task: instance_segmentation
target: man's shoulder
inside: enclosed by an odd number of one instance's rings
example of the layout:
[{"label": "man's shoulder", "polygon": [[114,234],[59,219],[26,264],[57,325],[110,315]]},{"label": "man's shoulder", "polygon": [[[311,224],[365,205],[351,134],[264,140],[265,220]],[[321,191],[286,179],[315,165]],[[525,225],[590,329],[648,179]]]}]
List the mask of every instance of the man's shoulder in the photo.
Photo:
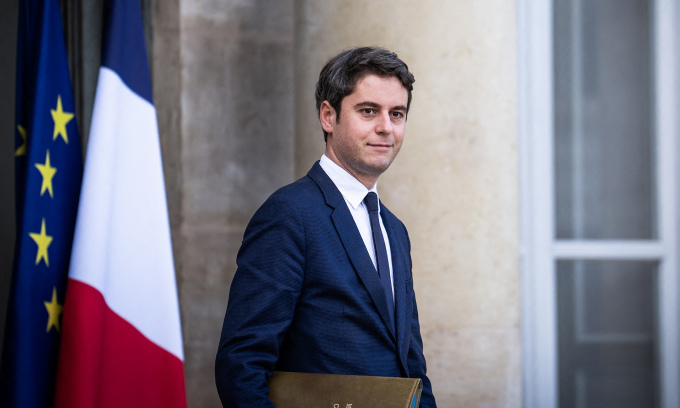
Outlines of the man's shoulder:
[{"label": "man's shoulder", "polygon": [[394,222],[403,227],[405,227],[401,220],[383,204],[381,202],[381,212],[384,212],[384,216],[388,218],[390,222]]},{"label": "man's shoulder", "polygon": [[295,181],[278,189],[271,195],[267,201],[274,200],[282,200],[291,201],[300,204],[316,204],[329,200],[333,201],[341,197],[340,193],[320,166],[317,161],[306,175]]},{"label": "man's shoulder", "polygon": [[295,181],[278,189],[269,196],[261,206],[256,214],[267,214],[268,217],[277,217],[284,216],[290,212],[300,214],[307,212],[313,212],[315,213],[326,206],[324,195],[319,186],[307,175]]},{"label": "man's shoulder", "polygon": [[274,193],[272,193],[268,200],[278,200],[283,199],[303,203],[311,199],[322,197],[322,194],[319,188],[313,180],[307,175],[306,175],[301,178],[276,190]]},{"label": "man's shoulder", "polygon": [[403,222],[383,204],[381,204],[381,211],[383,214],[383,220],[387,219],[388,224],[391,226],[392,230],[396,233],[401,237],[404,237],[407,243],[409,242],[409,238],[407,229]]}]

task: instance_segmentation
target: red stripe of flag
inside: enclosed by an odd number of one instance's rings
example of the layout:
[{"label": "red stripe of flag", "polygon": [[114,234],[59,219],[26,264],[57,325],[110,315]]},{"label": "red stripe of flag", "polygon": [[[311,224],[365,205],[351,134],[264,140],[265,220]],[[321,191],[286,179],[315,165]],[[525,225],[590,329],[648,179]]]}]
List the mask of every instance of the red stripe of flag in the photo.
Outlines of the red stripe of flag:
[{"label": "red stripe of flag", "polygon": [[55,407],[74,408],[96,407],[107,408],[160,406],[165,407],[185,407],[186,399],[182,360],[153,343],[134,327],[110,309],[101,293],[91,286],[75,280],[70,279],[68,283],[68,296],[64,305],[61,356]]}]

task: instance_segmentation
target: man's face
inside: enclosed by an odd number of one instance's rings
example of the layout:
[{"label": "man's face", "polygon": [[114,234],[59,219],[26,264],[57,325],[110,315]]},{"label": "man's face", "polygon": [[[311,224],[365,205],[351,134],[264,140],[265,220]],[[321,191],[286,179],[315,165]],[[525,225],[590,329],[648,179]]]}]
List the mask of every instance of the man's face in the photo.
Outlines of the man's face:
[{"label": "man's face", "polygon": [[323,102],[320,111],[320,117],[323,129],[328,133],[326,155],[369,188],[374,185],[380,175],[387,169],[399,152],[405,135],[406,114],[408,98],[408,92],[396,77],[384,77],[368,74],[357,81],[354,92],[344,98],[341,103],[341,115],[337,121],[337,114],[327,101]]}]

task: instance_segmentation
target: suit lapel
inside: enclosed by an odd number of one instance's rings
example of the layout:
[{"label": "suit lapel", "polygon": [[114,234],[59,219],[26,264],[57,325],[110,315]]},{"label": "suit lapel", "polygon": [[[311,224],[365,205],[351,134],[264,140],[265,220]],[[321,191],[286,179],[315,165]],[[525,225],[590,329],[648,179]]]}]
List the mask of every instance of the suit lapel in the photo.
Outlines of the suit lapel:
[{"label": "suit lapel", "polygon": [[389,212],[381,203],[381,212],[383,223],[389,239],[392,261],[393,283],[393,287],[395,299],[395,314],[396,334],[398,349],[402,343],[408,330],[410,330],[407,325],[410,318],[407,312],[407,308],[406,301],[408,300],[405,291],[405,287],[406,271],[407,267],[404,255],[408,250],[402,246],[402,242],[396,234]]},{"label": "suit lapel", "polygon": [[377,272],[372,262],[353,218],[342,195],[317,162],[308,173],[319,187],[323,193],[327,204],[334,209],[331,217],[339,236],[351,262],[363,284],[367,290],[384,323],[388,328],[392,337],[396,342],[395,327],[390,318],[386,297]]}]

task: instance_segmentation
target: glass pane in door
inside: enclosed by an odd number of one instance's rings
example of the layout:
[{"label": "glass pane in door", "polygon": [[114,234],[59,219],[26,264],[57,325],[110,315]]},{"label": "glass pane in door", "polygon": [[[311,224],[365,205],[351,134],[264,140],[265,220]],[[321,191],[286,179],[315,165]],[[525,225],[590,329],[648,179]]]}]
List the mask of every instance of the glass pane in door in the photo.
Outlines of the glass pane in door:
[{"label": "glass pane in door", "polygon": [[648,0],[555,0],[554,5],[554,82],[555,209],[556,239],[656,239],[655,214],[653,100],[652,33],[652,2]]},{"label": "glass pane in door", "polygon": [[657,302],[657,263],[650,261],[557,261],[558,345],[559,408],[636,408],[657,407],[658,373],[657,349],[658,341],[655,306]]}]

